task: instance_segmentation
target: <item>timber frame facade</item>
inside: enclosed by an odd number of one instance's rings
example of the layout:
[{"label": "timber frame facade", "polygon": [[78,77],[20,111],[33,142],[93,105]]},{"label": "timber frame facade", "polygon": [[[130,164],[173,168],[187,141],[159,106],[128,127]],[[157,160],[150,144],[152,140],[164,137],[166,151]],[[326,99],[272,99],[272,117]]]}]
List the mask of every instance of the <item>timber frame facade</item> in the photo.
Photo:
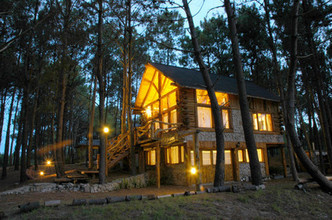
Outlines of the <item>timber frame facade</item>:
[{"label": "timber frame facade", "polygon": [[[135,103],[135,112],[141,115],[141,127],[136,128],[136,138],[139,151],[139,166],[140,172],[149,172],[151,176],[155,178],[158,185],[162,184],[189,185],[196,183],[197,179],[202,183],[213,183],[216,158],[216,145],[214,127],[209,98],[204,87],[204,82],[200,72],[193,70],[158,64],[147,64],[142,79],[140,88]],[[248,180],[250,175],[249,161],[242,126],[241,115],[235,79],[228,77],[211,75],[212,80],[215,84],[216,95],[219,103],[224,126],[225,148],[225,181],[239,181]],[[246,83],[249,103],[252,116],[257,150],[263,176],[269,176],[268,155],[266,150],[270,147],[283,147],[284,143],[282,133],[280,117],[279,98],[265,89],[247,81]],[[189,171],[194,167],[198,170],[199,179]]]}]

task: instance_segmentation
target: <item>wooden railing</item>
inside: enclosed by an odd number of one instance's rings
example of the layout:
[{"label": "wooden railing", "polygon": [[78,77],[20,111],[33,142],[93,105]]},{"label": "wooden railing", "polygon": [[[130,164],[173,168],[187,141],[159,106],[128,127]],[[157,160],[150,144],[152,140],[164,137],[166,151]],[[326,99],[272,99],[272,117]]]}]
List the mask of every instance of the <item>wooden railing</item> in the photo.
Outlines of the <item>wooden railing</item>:
[{"label": "wooden railing", "polygon": [[[127,132],[119,135],[110,140],[108,147],[107,145],[106,153],[107,169],[109,169],[115,166],[118,162],[124,158],[129,155],[130,145],[129,140],[130,136],[130,132],[128,130]],[[159,133],[165,131],[170,130],[176,128],[181,124],[177,123],[170,123],[159,121],[151,120],[143,126],[135,128],[133,144],[136,145],[140,139],[144,138],[153,140],[156,139]],[[166,124],[170,126],[172,126],[166,129],[155,129],[154,125],[156,124],[154,123]]]}]

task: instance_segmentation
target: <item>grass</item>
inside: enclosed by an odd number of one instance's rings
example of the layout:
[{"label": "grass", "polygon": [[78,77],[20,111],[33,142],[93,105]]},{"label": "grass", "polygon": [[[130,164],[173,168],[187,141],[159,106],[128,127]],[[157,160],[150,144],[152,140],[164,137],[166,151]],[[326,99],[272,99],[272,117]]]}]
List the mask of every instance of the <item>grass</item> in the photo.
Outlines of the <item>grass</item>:
[{"label": "grass", "polygon": [[306,193],[293,189],[294,182],[282,182],[279,184],[274,184],[270,185],[264,190],[235,193],[227,192],[221,193],[205,194],[190,196],[183,196],[171,198],[165,198],[157,200],[151,200],[135,201],[116,203],[99,206],[80,206],[76,207],[63,205],[56,208],[41,208],[26,214],[10,216],[10,219],[87,219],[91,220],[98,219],[224,219],[222,218],[231,219],[280,219],[332,219],[332,196],[322,192],[317,187]]}]

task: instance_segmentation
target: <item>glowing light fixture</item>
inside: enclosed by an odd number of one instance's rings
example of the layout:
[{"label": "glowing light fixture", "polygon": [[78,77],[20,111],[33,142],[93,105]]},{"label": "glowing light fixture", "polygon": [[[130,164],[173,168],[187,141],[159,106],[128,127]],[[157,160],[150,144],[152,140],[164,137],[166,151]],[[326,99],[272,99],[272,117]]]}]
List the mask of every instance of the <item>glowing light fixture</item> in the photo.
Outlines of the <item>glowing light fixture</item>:
[{"label": "glowing light fixture", "polygon": [[108,127],[104,127],[103,130],[103,131],[105,134],[109,133],[110,129]]},{"label": "glowing light fixture", "polygon": [[197,173],[197,171],[195,167],[192,167],[191,170],[191,174],[193,174],[193,175]]},{"label": "glowing light fixture", "polygon": [[49,160],[47,160],[46,163],[47,165],[51,165],[51,161]]},{"label": "glowing light fixture", "polygon": [[152,115],[151,107],[149,105],[145,110],[145,115],[146,113],[147,118],[150,118]]},{"label": "glowing light fixture", "polygon": [[44,176],[44,172],[42,171],[40,171],[40,176]]}]

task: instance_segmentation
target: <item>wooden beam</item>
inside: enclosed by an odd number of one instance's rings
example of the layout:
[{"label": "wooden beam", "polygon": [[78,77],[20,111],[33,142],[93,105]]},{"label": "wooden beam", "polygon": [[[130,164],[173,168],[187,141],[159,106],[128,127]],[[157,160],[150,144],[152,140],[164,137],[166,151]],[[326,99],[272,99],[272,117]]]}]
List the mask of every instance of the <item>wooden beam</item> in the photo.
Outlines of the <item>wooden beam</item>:
[{"label": "wooden beam", "polygon": [[156,172],[157,186],[159,190],[160,188],[160,181],[161,177],[160,172],[160,145],[158,142],[156,149]]},{"label": "wooden beam", "polygon": [[286,179],[287,175],[287,165],[285,153],[284,149],[284,145],[281,145],[281,149],[280,147],[281,150],[282,160],[284,171],[284,176]]},{"label": "wooden beam", "polygon": [[153,81],[156,75],[156,71],[157,72],[155,69],[154,74],[152,78],[152,82],[150,84],[145,96],[142,102],[141,108],[142,107],[143,107],[147,98],[149,91],[150,93],[151,85],[154,85]]},{"label": "wooden beam", "polygon": [[263,151],[264,155],[265,168],[266,176],[267,176],[271,175],[269,173],[269,167],[268,156],[268,152],[266,144],[265,145],[264,152]]}]

